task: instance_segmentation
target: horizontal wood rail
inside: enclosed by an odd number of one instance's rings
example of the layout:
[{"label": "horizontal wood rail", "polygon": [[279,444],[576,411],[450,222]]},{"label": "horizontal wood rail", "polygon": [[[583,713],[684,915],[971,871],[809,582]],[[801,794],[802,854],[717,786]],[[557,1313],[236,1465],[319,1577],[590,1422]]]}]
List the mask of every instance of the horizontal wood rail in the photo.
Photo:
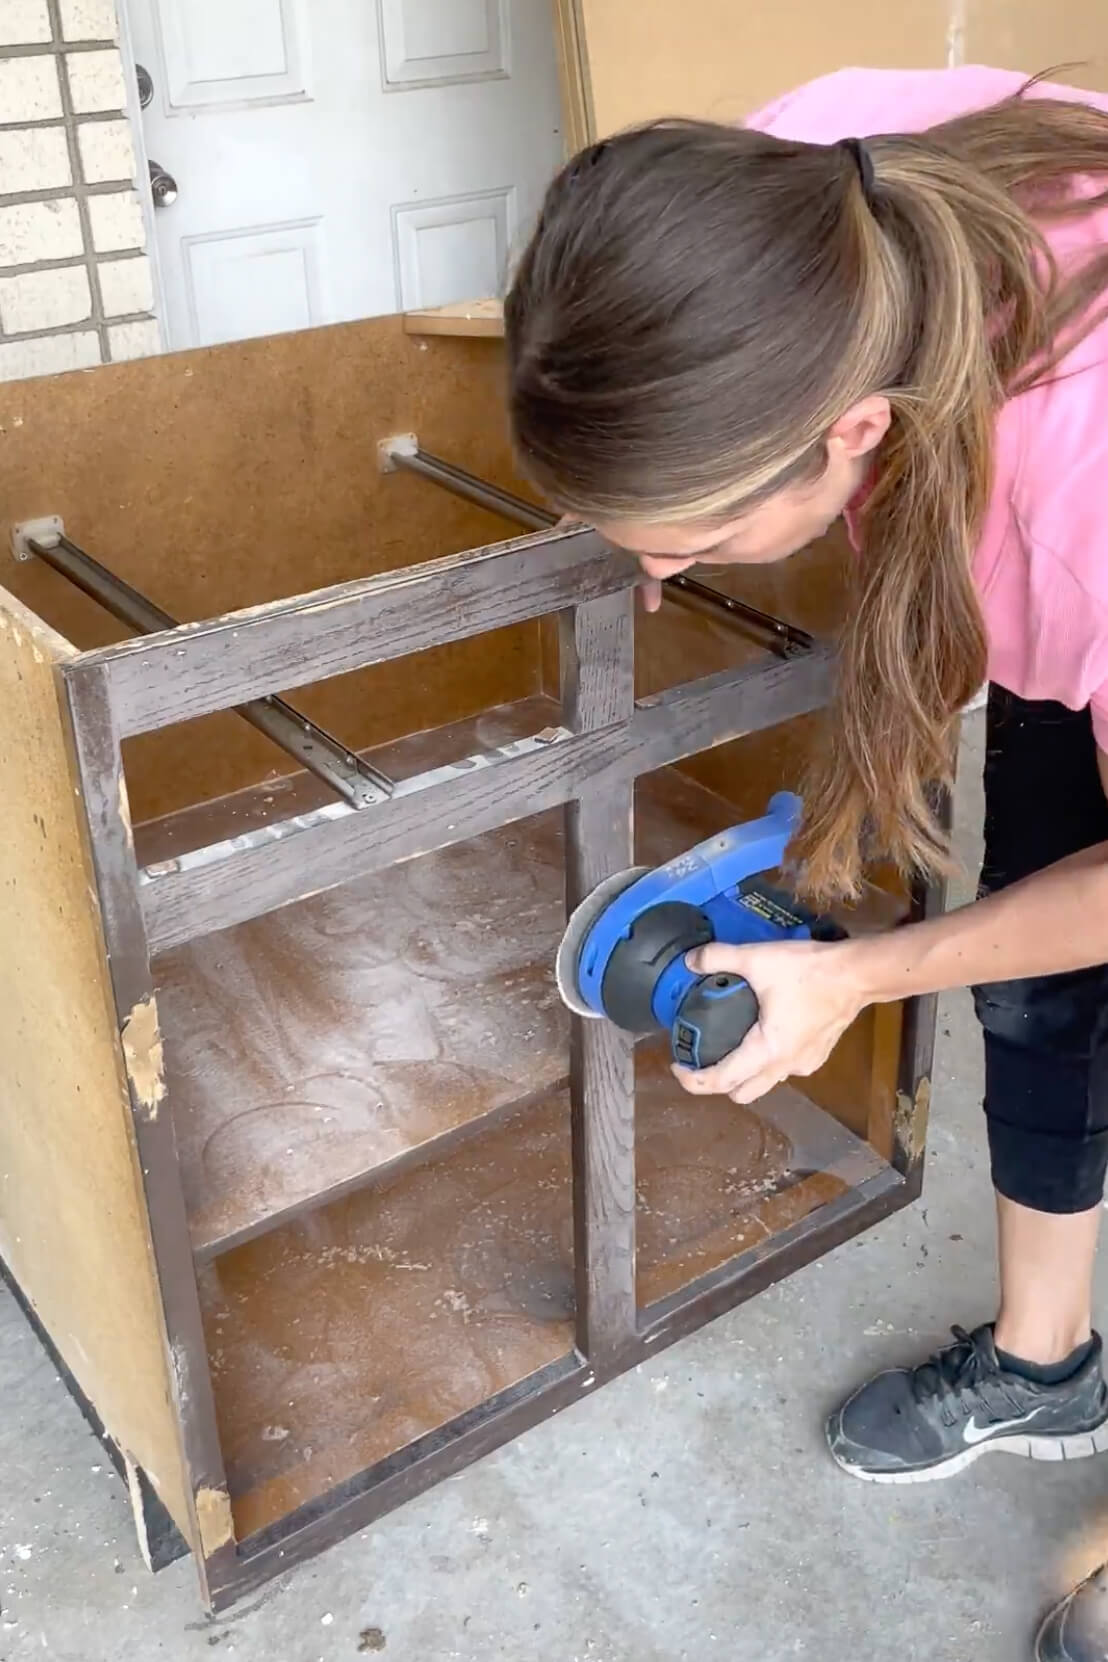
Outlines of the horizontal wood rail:
[{"label": "horizontal wood rail", "polygon": [[230,708],[252,700],[541,616],[627,589],[639,580],[635,561],[617,554],[593,532],[570,529],[541,533],[266,604],[81,655],[72,666],[105,670],[118,734],[124,738]]},{"label": "horizontal wood rail", "polygon": [[826,702],[831,676],[831,653],[818,649],[802,657],[728,671],[678,686],[638,702],[630,721],[575,735],[561,729],[398,782],[389,801],[355,811],[340,802],[205,848],[140,873],[140,897],[152,953],[238,923],[383,868],[575,799],[585,784],[615,785],[726,741],[814,710]]}]

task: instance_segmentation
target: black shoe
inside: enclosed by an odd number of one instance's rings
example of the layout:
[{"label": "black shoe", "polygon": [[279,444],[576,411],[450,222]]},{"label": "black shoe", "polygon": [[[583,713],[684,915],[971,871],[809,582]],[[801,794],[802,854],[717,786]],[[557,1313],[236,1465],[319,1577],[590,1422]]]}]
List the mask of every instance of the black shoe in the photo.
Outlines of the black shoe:
[{"label": "black shoe", "polygon": [[1049,1615],[1040,1633],[1036,1650],[1036,1662],[1108,1662],[1108,1566],[1087,1579]]},{"label": "black shoe", "polygon": [[1102,1373],[1102,1344],[1096,1334],[1088,1357],[1071,1377],[1056,1385],[1041,1385],[1003,1368],[998,1360],[991,1326],[982,1326],[970,1334],[955,1327],[955,1344],[939,1351],[921,1366],[882,1373],[859,1390],[830,1419],[827,1430],[830,1451],[841,1468],[867,1481],[898,1484],[924,1482],[953,1475],[992,1449],[1050,1461],[1080,1458],[1108,1450],[1108,1391]]}]

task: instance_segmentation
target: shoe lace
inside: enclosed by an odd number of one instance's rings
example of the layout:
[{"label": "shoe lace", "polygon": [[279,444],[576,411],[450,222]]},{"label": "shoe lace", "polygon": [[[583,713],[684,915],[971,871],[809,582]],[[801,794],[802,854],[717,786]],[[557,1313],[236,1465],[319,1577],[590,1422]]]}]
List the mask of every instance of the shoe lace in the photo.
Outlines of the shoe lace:
[{"label": "shoe lace", "polygon": [[[958,1325],[952,1328],[955,1344],[937,1350],[930,1359],[912,1371],[912,1389],[916,1402],[936,1404],[943,1422],[951,1426],[960,1418],[968,1418],[980,1405],[991,1418],[1001,1418],[1004,1413],[1018,1411],[1018,1405],[1006,1390],[995,1356],[982,1334],[971,1334]],[[987,1385],[1004,1405],[1000,1412],[984,1393]]]}]

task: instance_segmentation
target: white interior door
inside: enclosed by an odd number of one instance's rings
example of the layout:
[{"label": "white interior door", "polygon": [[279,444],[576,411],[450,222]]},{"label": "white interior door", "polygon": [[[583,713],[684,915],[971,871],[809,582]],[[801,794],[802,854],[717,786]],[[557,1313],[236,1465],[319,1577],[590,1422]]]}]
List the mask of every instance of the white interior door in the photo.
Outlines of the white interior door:
[{"label": "white interior door", "polygon": [[550,0],[127,0],[134,56],[153,80],[153,96],[143,115],[147,155],[176,183],[176,199],[154,213],[170,343],[178,349],[499,293],[509,252],[533,220],[543,187],[562,155],[560,99]]}]

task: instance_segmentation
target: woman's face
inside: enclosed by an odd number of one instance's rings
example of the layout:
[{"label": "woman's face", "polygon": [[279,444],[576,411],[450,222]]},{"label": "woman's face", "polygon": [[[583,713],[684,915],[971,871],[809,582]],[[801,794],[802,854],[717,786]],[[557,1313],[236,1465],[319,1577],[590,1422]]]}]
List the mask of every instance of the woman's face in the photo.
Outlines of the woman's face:
[{"label": "woman's face", "polygon": [[695,564],[718,565],[771,563],[786,558],[825,533],[864,484],[875,450],[889,427],[890,411],[885,398],[866,399],[835,425],[828,437],[826,464],[818,479],[787,487],[728,522],[660,524],[633,520],[599,522],[596,528],[607,541],[636,556],[647,576],[658,580],[673,576]]}]

